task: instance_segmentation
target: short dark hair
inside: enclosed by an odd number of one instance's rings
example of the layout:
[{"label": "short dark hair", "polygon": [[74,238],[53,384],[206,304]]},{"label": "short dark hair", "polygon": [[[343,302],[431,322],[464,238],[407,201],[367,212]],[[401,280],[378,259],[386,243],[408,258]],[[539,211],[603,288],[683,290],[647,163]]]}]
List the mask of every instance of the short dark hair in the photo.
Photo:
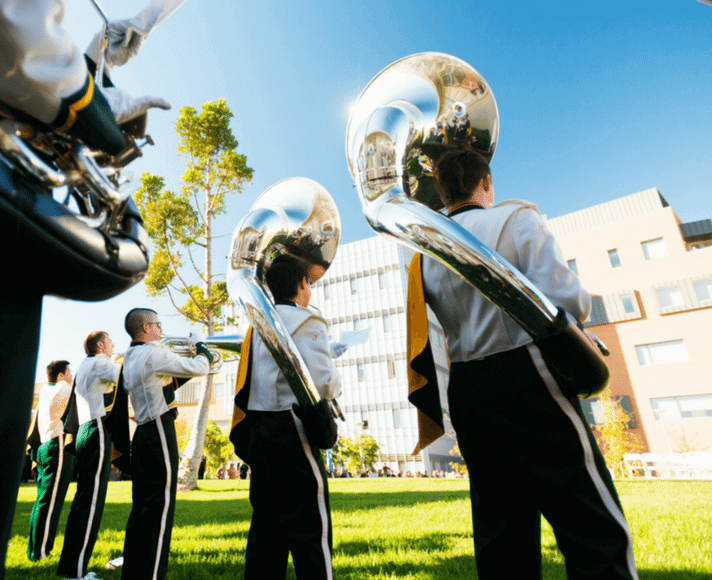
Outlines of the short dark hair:
[{"label": "short dark hair", "polygon": [[88,356],[97,355],[98,343],[104,341],[107,335],[106,331],[94,331],[89,334],[86,338],[84,343],[84,347],[85,351]]},{"label": "short dark hair", "polygon": [[49,383],[55,384],[59,375],[59,374],[66,373],[69,365],[69,361],[63,360],[53,361],[47,366],[47,375]]},{"label": "short dark hair", "polygon": [[479,152],[468,146],[450,146],[434,143],[427,143],[422,146],[423,152],[430,157],[433,162],[433,174],[438,185],[441,199],[446,206],[468,199],[486,176],[491,175],[491,170],[487,159]]},{"label": "short dark hair", "polygon": [[291,254],[281,254],[276,258],[268,269],[265,276],[265,280],[273,296],[275,301],[291,300],[297,296],[300,283],[305,279],[309,282],[309,267],[307,262],[303,259]]},{"label": "short dark hair", "polygon": [[134,308],[125,316],[125,329],[132,339],[136,339],[138,335],[141,331],[144,323],[149,314],[157,314],[154,310],[146,308]]}]

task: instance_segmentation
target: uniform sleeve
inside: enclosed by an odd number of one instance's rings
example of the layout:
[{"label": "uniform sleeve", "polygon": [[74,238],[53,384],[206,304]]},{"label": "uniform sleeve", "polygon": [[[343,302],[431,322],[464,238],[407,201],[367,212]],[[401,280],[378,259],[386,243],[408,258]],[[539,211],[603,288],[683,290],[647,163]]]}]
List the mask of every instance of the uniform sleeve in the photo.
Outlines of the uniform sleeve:
[{"label": "uniform sleeve", "polygon": [[114,155],[124,148],[125,142],[108,103],[94,83],[83,54],[72,41],[63,26],[64,0],[0,0],[0,100],[11,107],[18,120],[30,122],[30,118],[79,138],[93,149],[100,149]]},{"label": "uniform sleeve", "polygon": [[587,318],[591,309],[591,299],[587,291],[582,288],[579,278],[567,265],[560,247],[553,235],[546,225],[540,213],[534,207],[525,207],[514,213],[505,226],[500,239],[502,243],[513,243],[516,247],[519,268],[525,276],[557,306],[562,307],[581,322]]},{"label": "uniform sleeve", "polygon": [[180,378],[189,378],[208,374],[210,367],[210,363],[205,355],[198,355],[192,358],[184,357],[174,353],[168,348],[160,344],[153,353],[151,363],[152,370],[156,375]]},{"label": "uniform sleeve", "polygon": [[72,390],[71,384],[64,382],[57,390],[50,403],[50,415],[53,417],[60,417],[63,413],[69,401]]},{"label": "uniform sleeve", "polygon": [[0,0],[0,95],[3,101],[49,125],[59,113],[62,99],[79,91],[86,82],[87,68],[82,52],[76,47],[62,26],[64,18],[64,2],[55,0]]},{"label": "uniform sleeve", "polygon": [[334,399],[340,395],[341,391],[340,375],[333,362],[330,352],[328,337],[328,327],[322,319],[315,317],[310,317],[303,323],[293,335],[294,342],[303,358],[318,391],[323,398]]},{"label": "uniform sleeve", "polygon": [[121,368],[121,365],[113,363],[112,361],[107,358],[101,358],[98,362],[94,369],[95,373],[100,380],[111,383],[117,383],[118,381]]}]

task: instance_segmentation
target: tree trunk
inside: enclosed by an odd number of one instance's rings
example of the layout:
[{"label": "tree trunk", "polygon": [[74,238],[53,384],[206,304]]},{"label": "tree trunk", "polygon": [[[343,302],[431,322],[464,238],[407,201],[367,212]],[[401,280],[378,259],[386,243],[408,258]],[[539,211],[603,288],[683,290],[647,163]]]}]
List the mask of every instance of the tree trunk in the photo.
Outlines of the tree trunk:
[{"label": "tree trunk", "polygon": [[[193,426],[178,473],[178,491],[189,491],[197,489],[197,478],[200,462],[202,458],[212,392],[213,377],[208,374],[203,392],[200,398]],[[205,210],[205,239],[206,243],[205,254],[204,295],[207,301],[212,293],[212,222],[209,207],[211,196],[209,190],[206,195]],[[208,311],[206,324],[207,336],[213,336],[215,329],[213,311]]]},{"label": "tree trunk", "polygon": [[178,491],[189,491],[197,489],[198,473],[200,462],[202,458],[210,403],[212,393],[213,379],[212,375],[208,375],[205,382],[205,386],[199,400],[194,422],[184,454],[184,458],[181,462],[178,473]]}]

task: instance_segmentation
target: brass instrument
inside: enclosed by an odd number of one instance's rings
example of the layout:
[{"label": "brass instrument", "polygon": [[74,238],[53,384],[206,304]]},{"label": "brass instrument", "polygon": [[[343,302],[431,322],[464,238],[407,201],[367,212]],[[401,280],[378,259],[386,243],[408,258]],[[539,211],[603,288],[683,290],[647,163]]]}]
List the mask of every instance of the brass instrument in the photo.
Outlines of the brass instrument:
[{"label": "brass instrument", "polygon": [[438,53],[419,53],[396,61],[377,74],[364,89],[352,111],[347,129],[346,152],[349,168],[358,190],[364,215],[375,231],[441,262],[477,288],[487,298],[504,311],[532,336],[547,360],[571,381],[580,396],[589,396],[602,391],[609,382],[609,372],[601,355],[609,354],[604,344],[589,332],[578,328],[572,317],[556,306],[520,272],[469,232],[439,212],[443,205],[435,188],[430,159],[422,153],[421,146],[428,142],[456,145],[466,143],[491,160],[495,152],[499,131],[498,111],[492,91],[482,76],[466,62],[449,55]]},{"label": "brass instrument", "polygon": [[[261,338],[301,405],[313,406],[321,398],[304,362],[269,296],[264,277],[274,259],[282,253],[292,253],[308,260],[311,265],[310,272],[312,282],[320,278],[336,256],[341,230],[339,213],[331,196],[321,185],[309,179],[294,176],[276,183],[263,192],[253,205],[250,211],[237,225],[231,243],[231,254],[228,261],[227,288],[231,299],[238,305]],[[337,402],[329,400],[334,416],[344,419]]]},{"label": "brass instrument", "polygon": [[[226,336],[215,336],[209,337],[204,341],[213,359],[210,368],[209,374],[214,375],[220,372],[225,362],[230,362],[238,360],[238,355],[241,351],[244,335],[228,335]],[[162,337],[161,342],[169,348],[173,352],[181,356],[189,357],[193,357],[197,355],[195,345],[190,343],[187,338],[179,337]]]},{"label": "brass instrument", "polygon": [[[77,139],[29,119],[19,122],[0,102],[0,231],[8,232],[11,243],[22,246],[24,255],[33,255],[34,269],[19,268],[27,285],[45,294],[73,300],[101,301],[117,295],[139,282],[145,275],[149,265],[148,238],[141,216],[132,196],[141,187],[141,180],[132,178],[123,168],[142,155],[141,147],[154,141],[136,129],[134,122],[120,126],[125,142],[125,150],[114,156],[93,150]],[[106,27],[108,20],[97,4],[93,2],[103,22],[104,38],[98,57],[103,62],[106,45]],[[102,67],[97,67],[95,78],[96,87],[103,86]]]}]

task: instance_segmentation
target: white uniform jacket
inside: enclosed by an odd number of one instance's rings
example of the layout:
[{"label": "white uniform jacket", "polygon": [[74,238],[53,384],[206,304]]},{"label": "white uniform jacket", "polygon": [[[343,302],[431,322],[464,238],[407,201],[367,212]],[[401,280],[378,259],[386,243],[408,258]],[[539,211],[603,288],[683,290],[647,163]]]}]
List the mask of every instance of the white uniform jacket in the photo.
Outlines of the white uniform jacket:
[{"label": "white uniform jacket", "polygon": [[64,2],[59,0],[0,0],[0,101],[5,103],[47,124],[52,123],[57,117],[62,105],[62,99],[67,98],[81,90],[87,81],[88,70],[82,51],[78,49],[62,26],[64,18]]},{"label": "white uniform jacket", "polygon": [[92,356],[88,356],[81,364],[76,374],[75,389],[78,425],[82,425],[98,418],[106,416],[111,404],[107,407],[105,396],[113,393],[119,378],[121,365],[113,363],[110,358],[103,354],[99,354]]},{"label": "white uniform jacket", "polygon": [[37,410],[37,426],[39,433],[41,443],[43,444],[63,434],[63,427],[62,416],[68,403],[71,393],[72,386],[64,380],[58,383],[45,385],[40,392]]},{"label": "white uniform jacket", "polygon": [[[591,309],[590,295],[581,287],[579,279],[567,266],[560,248],[535,205],[525,201],[509,200],[485,210],[473,209],[454,213],[452,219],[505,259],[517,269],[557,306],[562,307],[583,323]],[[443,327],[447,339],[449,359],[453,362],[466,362],[513,349],[531,342],[532,338],[510,317],[489,301],[472,285],[434,259],[424,258],[422,266],[425,300],[432,309]]]},{"label": "white uniform jacket", "polygon": [[[332,360],[328,336],[328,324],[322,317],[310,309],[295,305],[277,304],[276,309],[280,317],[303,359],[319,393],[322,398],[333,399],[339,396],[341,391],[340,376]],[[267,411],[278,411],[291,410],[293,405],[297,400],[282,373],[259,336],[255,332],[251,349],[251,362],[250,393],[248,403],[248,410]]]},{"label": "white uniform jacket", "polygon": [[198,355],[193,358],[183,357],[171,351],[168,347],[157,341],[146,343],[133,343],[125,353],[123,367],[123,386],[129,395],[132,403],[137,424],[142,425],[159,417],[169,410],[178,407],[172,393],[168,398],[164,393],[164,387],[174,386],[174,378],[190,378],[205,375],[210,371],[210,364],[206,355]]}]

